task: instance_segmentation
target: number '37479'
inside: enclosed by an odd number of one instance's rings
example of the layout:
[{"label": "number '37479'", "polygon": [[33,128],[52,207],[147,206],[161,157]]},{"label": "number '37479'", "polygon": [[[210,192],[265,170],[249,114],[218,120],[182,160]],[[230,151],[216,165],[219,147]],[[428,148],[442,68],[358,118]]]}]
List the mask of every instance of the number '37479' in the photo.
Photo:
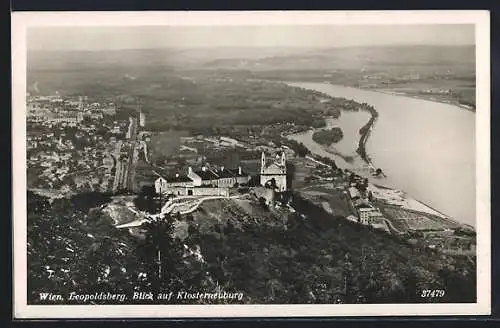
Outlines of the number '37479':
[{"label": "number '37479'", "polygon": [[425,289],[421,291],[420,297],[425,298],[437,298],[444,297],[445,294],[445,290],[439,289]]}]

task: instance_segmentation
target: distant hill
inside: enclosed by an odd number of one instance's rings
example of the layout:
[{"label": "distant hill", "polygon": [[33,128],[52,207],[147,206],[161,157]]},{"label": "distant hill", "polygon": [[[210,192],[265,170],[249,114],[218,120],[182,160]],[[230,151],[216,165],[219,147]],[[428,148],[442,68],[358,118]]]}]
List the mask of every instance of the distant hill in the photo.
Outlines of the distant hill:
[{"label": "distant hill", "polygon": [[381,66],[397,66],[401,65],[414,66],[465,65],[474,68],[475,56],[475,48],[471,46],[399,46],[395,47],[354,47],[325,49],[310,51],[306,53],[286,56],[272,56],[260,59],[251,60],[219,59],[204,63],[206,68],[238,68],[262,70],[293,69],[301,70],[322,69],[375,69]]},{"label": "distant hill", "polygon": [[103,52],[89,51],[29,51],[27,55],[27,66],[28,70],[77,70],[96,69],[104,67],[137,66],[140,67],[146,66],[155,67],[171,67],[171,61],[172,52],[164,50],[127,50],[125,51],[107,51]]},{"label": "distant hill", "polygon": [[475,57],[475,46],[379,46],[377,47],[355,47],[320,49],[290,48],[270,48],[248,47],[226,48],[158,49],[119,50],[112,51],[34,51],[28,52],[28,69],[43,70],[60,70],[101,68],[112,67],[139,67],[187,69],[237,69],[260,70],[294,69],[298,70],[315,69],[348,69],[375,68],[389,65],[396,66],[400,65],[417,66],[457,65],[474,67]]},{"label": "distant hill", "polygon": [[296,48],[266,48],[244,47],[234,47],[223,48],[188,48],[184,49],[180,48],[162,49],[137,49],[102,51],[60,51],[44,50],[28,51],[27,58],[28,69],[41,70],[72,70],[98,68],[121,67],[125,66],[130,67],[172,68],[173,67],[180,69],[187,68],[197,68],[202,67],[208,62],[216,60],[229,60],[236,59],[258,60],[266,57],[304,52],[304,49]]}]

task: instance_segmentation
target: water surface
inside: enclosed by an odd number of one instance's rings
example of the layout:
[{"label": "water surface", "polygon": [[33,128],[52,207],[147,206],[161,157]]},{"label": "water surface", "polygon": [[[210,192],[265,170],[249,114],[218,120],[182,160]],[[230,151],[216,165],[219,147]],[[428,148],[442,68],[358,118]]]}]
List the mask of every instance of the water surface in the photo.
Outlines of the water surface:
[{"label": "water surface", "polygon": [[[286,84],[314,90],[336,97],[342,97],[373,105],[379,114],[378,118],[366,145],[367,151],[375,167],[380,167],[388,176],[382,184],[405,191],[415,198],[463,223],[476,226],[475,209],[475,113],[452,105],[413,98],[323,83],[295,82]],[[353,165],[330,153],[310,139],[312,131],[293,136],[293,138],[302,142],[318,155],[334,158],[340,167],[349,167]]]}]

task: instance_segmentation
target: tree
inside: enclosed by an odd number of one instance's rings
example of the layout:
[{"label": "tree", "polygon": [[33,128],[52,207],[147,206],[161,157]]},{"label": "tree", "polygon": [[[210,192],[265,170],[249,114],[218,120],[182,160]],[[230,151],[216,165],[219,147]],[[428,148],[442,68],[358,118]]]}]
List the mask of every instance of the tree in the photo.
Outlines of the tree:
[{"label": "tree", "polygon": [[355,182],[356,175],[353,173],[351,173],[349,177],[349,183],[351,183]]},{"label": "tree", "polygon": [[265,198],[263,197],[259,197],[259,204],[263,207],[261,208],[268,209],[267,202]]},{"label": "tree", "polygon": [[137,197],[134,198],[134,204],[138,210],[154,213],[158,211],[158,206],[161,205],[156,198],[156,192],[153,186],[146,186],[148,185],[142,187]]},{"label": "tree", "polygon": [[296,152],[296,154],[300,157],[304,157],[310,153],[309,149],[302,143],[300,143],[294,140],[283,140],[283,141],[286,145],[287,146]]},{"label": "tree", "polygon": [[158,156],[155,160],[155,164],[156,166],[160,166],[164,165],[165,161],[167,160],[167,156],[163,155]]},{"label": "tree", "polygon": [[235,230],[234,225],[230,222],[232,221],[228,221],[226,224],[226,225],[223,230],[224,234],[227,235],[233,233]]},{"label": "tree", "polygon": [[453,300],[461,300],[464,302],[476,302],[476,286],[475,271],[476,273],[475,266],[469,271],[465,271],[465,275],[459,272],[458,273],[456,268],[452,268],[446,267],[440,270],[438,274],[442,281],[443,281],[446,293],[446,299]]},{"label": "tree", "polygon": [[70,199],[73,209],[86,211],[87,210],[94,207],[98,207],[111,201],[111,196],[109,193],[105,193],[94,191],[85,192],[72,196]]},{"label": "tree", "polygon": [[363,181],[363,183],[358,185],[358,189],[362,192],[366,192],[368,187],[368,179],[365,178]]},{"label": "tree", "polygon": [[406,300],[411,303],[419,302],[417,286],[418,278],[414,270],[411,270],[405,275],[403,284],[405,287],[405,293],[406,295],[405,300]]},{"label": "tree", "polygon": [[155,280],[150,282],[155,286],[165,288],[175,288],[181,277],[180,268],[183,252],[181,244],[174,237],[175,226],[173,218],[166,214],[164,217],[152,222],[147,223],[145,227],[145,232],[146,238],[141,248],[142,258],[143,262],[149,269],[148,277],[155,277]]},{"label": "tree", "polygon": [[341,129],[337,127],[327,130],[321,130],[314,133],[312,137],[314,141],[320,144],[328,146],[329,145],[333,143],[337,143],[339,141],[343,138],[343,133]]}]

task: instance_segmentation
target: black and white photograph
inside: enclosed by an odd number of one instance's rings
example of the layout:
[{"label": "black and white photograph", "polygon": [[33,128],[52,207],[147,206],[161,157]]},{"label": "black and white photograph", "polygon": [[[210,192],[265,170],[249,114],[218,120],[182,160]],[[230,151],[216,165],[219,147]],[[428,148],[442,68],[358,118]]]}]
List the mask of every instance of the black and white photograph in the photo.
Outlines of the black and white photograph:
[{"label": "black and white photograph", "polygon": [[29,13],[13,14],[13,83],[14,201],[15,313],[21,317],[87,317],[336,316],[447,314],[488,314],[490,310],[489,113],[489,27],[487,12],[441,12],[289,13],[285,12]]}]

